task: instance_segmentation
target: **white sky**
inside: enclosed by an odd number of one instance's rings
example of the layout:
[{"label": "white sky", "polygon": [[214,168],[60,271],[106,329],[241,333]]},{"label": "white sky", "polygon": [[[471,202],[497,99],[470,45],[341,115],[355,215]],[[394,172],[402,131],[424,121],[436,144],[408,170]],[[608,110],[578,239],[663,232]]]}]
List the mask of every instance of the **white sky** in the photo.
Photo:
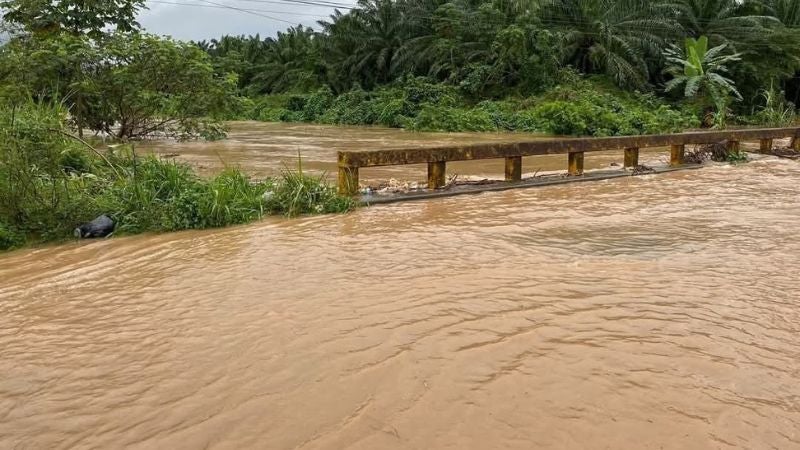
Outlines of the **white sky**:
[{"label": "white sky", "polygon": [[[290,0],[150,0],[146,3],[149,9],[140,13],[138,20],[146,31],[154,34],[167,35],[184,40],[209,40],[226,34],[233,35],[247,35],[259,33],[263,37],[271,36],[293,25],[302,24],[317,29],[316,21],[327,18],[335,9],[330,7],[294,3]],[[329,3],[354,4],[356,0],[319,0]],[[247,9],[249,13],[229,8]],[[317,0],[307,0],[316,4]]]}]

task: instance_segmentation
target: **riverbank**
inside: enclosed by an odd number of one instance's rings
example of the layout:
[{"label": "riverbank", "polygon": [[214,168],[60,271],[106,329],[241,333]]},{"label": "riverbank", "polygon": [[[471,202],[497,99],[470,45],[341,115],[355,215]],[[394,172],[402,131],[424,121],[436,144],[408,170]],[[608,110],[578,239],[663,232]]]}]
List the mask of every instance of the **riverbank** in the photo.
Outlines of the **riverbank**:
[{"label": "riverbank", "polygon": [[356,89],[335,95],[328,87],[304,94],[283,94],[244,99],[235,118],[275,122],[332,124],[337,125],[377,125],[414,131],[458,132],[519,132],[577,136],[611,136],[668,133],[699,127],[702,122],[702,109],[688,103],[671,104],[653,95],[624,91],[602,80],[588,80],[571,71],[564,71],[561,84],[533,96],[509,96],[497,99],[470,100],[454,86],[432,82],[423,78],[412,78],[370,91]]},{"label": "riverbank", "polygon": [[258,220],[267,215],[296,215],[344,212],[355,206],[353,200],[339,195],[324,177],[305,174],[301,162],[283,168],[280,173],[260,180],[253,180],[237,167],[226,167],[211,177],[200,177],[189,164],[137,153],[131,145],[118,145],[99,150],[71,133],[65,126],[65,113],[55,108],[31,104],[14,111],[1,114],[0,141],[0,251],[31,244],[69,239],[75,228],[101,215],[106,215],[114,221],[116,235],[219,227]]}]

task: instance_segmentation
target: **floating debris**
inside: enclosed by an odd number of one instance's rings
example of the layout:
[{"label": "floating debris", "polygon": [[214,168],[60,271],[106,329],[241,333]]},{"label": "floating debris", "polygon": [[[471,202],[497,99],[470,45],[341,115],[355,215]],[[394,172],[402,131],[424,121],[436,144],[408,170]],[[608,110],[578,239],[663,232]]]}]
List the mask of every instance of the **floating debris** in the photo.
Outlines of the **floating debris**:
[{"label": "floating debris", "polygon": [[790,147],[780,147],[778,148],[773,148],[769,154],[775,156],[795,160],[800,160],[800,151],[794,149]]},{"label": "floating debris", "polygon": [[634,167],[632,171],[632,175],[638,175],[651,174],[656,172],[657,171],[653,168],[642,164],[643,165],[638,165]]}]

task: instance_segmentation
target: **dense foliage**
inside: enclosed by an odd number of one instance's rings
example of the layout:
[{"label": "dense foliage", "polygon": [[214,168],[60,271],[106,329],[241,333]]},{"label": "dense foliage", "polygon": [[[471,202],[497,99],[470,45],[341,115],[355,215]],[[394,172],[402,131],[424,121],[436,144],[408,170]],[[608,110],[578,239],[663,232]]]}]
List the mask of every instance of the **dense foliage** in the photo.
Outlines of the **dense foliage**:
[{"label": "dense foliage", "polygon": [[503,100],[486,100],[472,104],[457,88],[444,84],[430,82],[422,78],[412,78],[368,91],[355,89],[337,96],[327,87],[310,94],[272,95],[255,102],[240,118],[268,121],[300,121],[347,125],[379,125],[405,128],[418,131],[514,131],[537,132],[565,135],[588,135],[603,136],[675,132],[699,126],[696,112],[690,109],[678,110],[651,94],[625,92],[614,86],[585,80],[570,71],[562,74],[564,82],[537,96],[526,98],[510,98]]},{"label": "dense foliage", "polygon": [[135,20],[137,13],[143,8],[144,0],[1,0],[0,7],[4,12],[3,17],[6,22],[19,26],[28,31],[39,35],[48,34],[57,34],[64,32],[74,35],[86,35],[93,38],[101,38],[109,27],[113,27],[118,32],[128,32],[138,29],[139,25]]},{"label": "dense foliage", "polygon": [[268,214],[295,215],[346,211],[353,206],[352,199],[341,197],[322,178],[304,175],[301,170],[286,170],[282,176],[254,183],[237,169],[229,168],[210,179],[200,178],[186,165],[149,156],[137,156],[130,146],[118,146],[108,153],[96,151],[71,136],[65,125],[66,112],[61,109],[29,103],[0,110],[0,250],[19,246],[25,243],[63,239],[71,236],[74,228],[102,214],[108,214],[117,224],[116,233],[130,233],[204,228],[249,222]]},{"label": "dense foliage", "polygon": [[208,55],[193,44],[141,33],[134,17],[144,4],[142,0],[95,0],[89,1],[63,0],[1,0],[4,22],[12,27],[12,38],[0,48],[0,97],[12,103],[23,103],[32,98],[40,102],[62,104],[67,107],[72,124],[80,136],[87,129],[121,139],[139,138],[158,134],[181,138],[199,136],[214,138],[224,136],[224,129],[212,119],[236,107],[235,75],[217,76]]},{"label": "dense foliage", "polygon": [[0,49],[0,78],[5,96],[23,101],[31,96],[41,101],[54,101],[67,105],[76,130],[90,129],[123,139],[137,138],[158,133],[178,137],[201,135],[215,137],[221,129],[206,119],[229,110],[235,99],[235,88],[231,80],[216,76],[208,56],[195,46],[165,38],[137,33],[113,33],[97,39],[69,34],[40,36],[32,35],[20,36]]},{"label": "dense foliage", "polygon": [[[727,116],[771,116],[760,111],[771,107],[764,94],[766,89],[792,103],[800,93],[800,83],[795,81],[800,65],[800,0],[531,0],[527,1],[362,0],[349,12],[336,11],[327,21],[322,21],[317,32],[300,25],[270,38],[231,36],[198,44],[212,56],[217,74],[237,73],[240,92],[255,99],[255,112],[239,112],[245,116],[269,120],[310,120],[334,123],[375,123],[419,129],[527,129],[489,124],[497,105],[479,106],[485,101],[521,102],[529,106],[553,90],[569,88],[562,75],[567,67],[590,79],[604,78],[629,94],[657,95],[673,106],[662,110],[681,115],[689,107],[703,123],[723,125]],[[591,128],[623,133],[656,128],[644,126],[581,126],[582,117],[621,113],[617,105],[591,105],[570,99],[554,106],[536,104],[537,114],[526,111],[524,117],[539,117],[538,123],[575,119],[574,131],[592,133]],[[687,38],[708,43],[711,70],[689,84],[689,89],[664,90],[690,80],[672,81],[692,73],[689,66],[696,62],[683,52]],[[449,93],[442,102],[406,102],[398,91],[418,77],[445,86]],[[316,91],[334,99],[331,110],[320,116],[299,110],[297,103],[287,104],[285,97],[262,99],[259,95],[300,94],[312,101],[320,100]],[[602,87],[605,82],[591,95],[600,101],[623,102],[627,98]],[[543,132],[566,127],[547,125],[536,129]],[[718,82],[722,72],[730,83],[726,88]],[[558,107],[560,118],[545,113]]]}]

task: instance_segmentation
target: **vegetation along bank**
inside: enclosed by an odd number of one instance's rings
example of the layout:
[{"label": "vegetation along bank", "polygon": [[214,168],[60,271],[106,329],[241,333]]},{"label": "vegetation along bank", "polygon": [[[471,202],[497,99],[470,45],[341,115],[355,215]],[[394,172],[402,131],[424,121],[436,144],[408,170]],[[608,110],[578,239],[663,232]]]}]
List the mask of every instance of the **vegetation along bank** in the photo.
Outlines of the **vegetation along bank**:
[{"label": "vegetation along bank", "polygon": [[[224,139],[225,121],[238,119],[385,126],[431,131],[521,131],[568,135],[603,136],[676,132],[691,128],[736,125],[780,126],[793,123],[800,90],[800,0],[737,1],[733,0],[559,0],[491,1],[363,0],[312,27],[294,26],[274,37],[228,36],[204,42],[184,42],[145,33],[134,19],[145,4],[141,0],[53,1],[2,0],[4,42],[0,53],[0,248],[69,237],[76,226],[104,213],[113,218],[120,233],[211,227],[250,221],[270,213],[289,215],[349,210],[351,201],[337,196],[325,182],[293,169],[274,179],[255,182],[233,168],[209,180],[198,177],[187,166],[136,155],[130,143],[143,138]],[[89,135],[101,135],[121,145],[94,149]]]}]

